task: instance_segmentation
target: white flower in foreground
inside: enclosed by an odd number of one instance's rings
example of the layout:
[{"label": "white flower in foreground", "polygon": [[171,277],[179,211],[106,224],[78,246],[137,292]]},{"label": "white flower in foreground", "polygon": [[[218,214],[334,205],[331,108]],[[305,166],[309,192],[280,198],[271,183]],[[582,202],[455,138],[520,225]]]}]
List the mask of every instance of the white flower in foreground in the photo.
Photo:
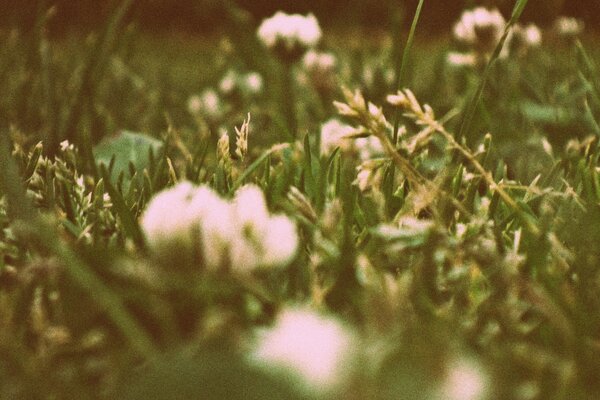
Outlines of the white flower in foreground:
[{"label": "white flower in foreground", "polygon": [[558,35],[567,38],[571,38],[575,37],[579,35],[583,32],[585,26],[583,21],[573,17],[562,16],[557,18],[554,24],[554,29]]},{"label": "white flower in foreground", "polygon": [[202,253],[205,265],[211,269],[215,269],[227,264],[229,261],[229,254],[231,246],[231,238],[235,236],[237,229],[229,203],[207,186],[202,186],[197,188],[190,206],[190,218],[197,218],[197,222],[199,226]]},{"label": "white flower in foreground", "polygon": [[331,119],[322,125],[321,130],[321,138],[320,149],[321,155],[326,155],[332,152],[335,148],[339,147],[343,151],[350,151],[353,147],[353,139],[345,138],[345,136],[354,133],[354,127],[342,123],[336,119]]},{"label": "white flower in foreground", "polygon": [[182,247],[193,252],[194,246],[200,249],[205,266],[213,271],[226,266],[240,272],[248,272],[257,267],[283,266],[290,262],[296,253],[298,245],[298,236],[295,224],[285,215],[269,215],[263,192],[257,186],[248,185],[241,188],[231,202],[223,199],[208,186],[195,187],[186,181],[155,195],[142,217],[141,224],[151,249],[158,251]]},{"label": "white flower in foreground", "polygon": [[238,230],[238,234],[231,248],[231,263],[234,270],[247,270],[262,266],[284,265],[292,259],[296,252],[298,245],[298,238],[296,228],[290,219],[282,215],[270,216],[266,206],[264,195],[261,189],[254,185],[247,185],[238,190],[232,203],[233,213]]},{"label": "white flower in foreground", "polygon": [[317,392],[324,393],[334,389],[344,383],[351,371],[355,356],[353,349],[356,344],[354,335],[337,320],[305,309],[289,309],[283,311],[278,317],[273,327],[261,334],[257,347],[252,356],[260,364],[267,368],[279,368],[295,375],[303,381],[309,389]]},{"label": "white flower in foreground", "polygon": [[195,190],[193,186],[187,182],[183,182],[158,194],[151,200],[141,218],[141,226],[146,236],[148,243],[151,248],[160,248],[178,241],[183,245],[187,245],[191,244],[193,230],[197,225],[197,216],[190,206]]},{"label": "white flower in foreground", "polygon": [[460,42],[473,47],[483,52],[492,51],[499,41],[501,39],[506,22],[503,16],[497,9],[489,10],[483,7],[474,8],[476,9],[464,11],[460,19],[455,25],[453,31],[455,39]]},{"label": "white flower in foreground", "polygon": [[287,14],[280,11],[262,22],[258,29],[257,34],[259,38],[268,48],[280,52],[282,56],[286,52],[296,58],[304,53],[305,50],[314,46],[318,43],[322,35],[321,29],[315,16],[311,14],[304,16],[297,14]]},{"label": "white flower in foreground", "polygon": [[441,389],[441,394],[440,398],[446,400],[485,400],[488,396],[488,387],[489,383],[486,375],[482,370],[480,365],[468,359],[458,359],[451,363],[447,372],[446,378]]}]

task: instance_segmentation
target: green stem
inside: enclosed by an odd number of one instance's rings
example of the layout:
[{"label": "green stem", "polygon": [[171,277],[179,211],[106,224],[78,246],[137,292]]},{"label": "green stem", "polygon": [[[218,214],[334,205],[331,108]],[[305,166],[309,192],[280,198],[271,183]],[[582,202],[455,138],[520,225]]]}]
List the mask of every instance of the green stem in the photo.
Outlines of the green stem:
[{"label": "green stem", "polygon": [[295,95],[293,77],[293,64],[285,62],[284,61],[282,71],[282,83],[280,95],[281,97],[281,103],[283,115],[285,116],[287,127],[289,137],[292,141],[296,139],[298,126],[297,125],[297,120],[295,110]]}]

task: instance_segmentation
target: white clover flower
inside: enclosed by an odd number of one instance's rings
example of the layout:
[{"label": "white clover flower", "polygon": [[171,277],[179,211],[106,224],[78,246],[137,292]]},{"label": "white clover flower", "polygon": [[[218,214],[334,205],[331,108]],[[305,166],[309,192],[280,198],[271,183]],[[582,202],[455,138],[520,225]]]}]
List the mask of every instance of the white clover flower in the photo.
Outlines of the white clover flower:
[{"label": "white clover flower", "polygon": [[229,262],[229,254],[231,246],[231,238],[236,236],[237,230],[230,205],[210,188],[207,186],[200,186],[195,192],[189,208],[191,218],[196,220],[199,227],[202,253],[205,265],[210,269],[217,269]]},{"label": "white clover flower", "polygon": [[263,88],[263,78],[259,73],[255,72],[251,72],[245,75],[245,85],[249,92],[253,94],[256,94],[261,92]]},{"label": "white clover flower", "polygon": [[582,34],[585,26],[583,21],[573,17],[562,16],[557,18],[554,24],[554,29],[556,33],[560,36],[567,38],[572,38],[578,36]]},{"label": "white clover flower", "polygon": [[202,107],[202,101],[199,95],[193,95],[189,97],[187,104],[187,108],[190,113],[194,115],[199,113],[201,111]]},{"label": "white clover flower", "polygon": [[503,16],[497,9],[489,10],[483,7],[474,8],[476,9],[464,11],[460,19],[455,25],[453,31],[455,39],[460,42],[485,52],[492,51],[497,44],[501,39],[506,22]]},{"label": "white clover flower", "polygon": [[542,39],[542,34],[540,29],[534,24],[528,24],[524,29],[524,36],[528,45],[532,46],[532,47],[541,45]]},{"label": "white clover flower", "polygon": [[231,263],[233,269],[243,271],[253,269],[260,266],[286,265],[295,255],[298,245],[298,237],[295,225],[288,217],[281,215],[270,216],[266,206],[266,202],[262,190],[254,185],[247,185],[238,190],[232,204],[235,221],[238,228],[236,239],[231,248]]},{"label": "white clover flower", "polygon": [[355,337],[348,329],[335,319],[323,316],[310,310],[293,308],[282,311],[272,328],[261,335],[256,349],[252,355],[253,359],[261,365],[267,368],[279,368],[295,375],[304,382],[307,388],[318,393],[326,393],[342,385],[350,374],[355,356],[353,349],[355,344]]},{"label": "white clover flower", "polygon": [[370,137],[354,139],[354,145],[358,152],[359,157],[361,161],[365,161],[369,160],[373,158],[382,156],[385,152],[383,146],[378,138],[374,136],[368,136]]},{"label": "white clover flower", "polygon": [[477,63],[477,58],[475,54],[471,53],[449,52],[447,56],[447,61],[451,66],[460,67],[474,67]]},{"label": "white clover flower", "polygon": [[321,155],[326,155],[331,153],[335,148],[339,147],[343,151],[350,151],[353,147],[353,140],[344,137],[354,132],[354,127],[344,124],[336,119],[331,119],[322,125],[321,130],[321,138],[320,149]]},{"label": "white clover flower", "polygon": [[62,152],[70,151],[74,151],[74,145],[69,142],[68,140],[63,140],[65,141],[60,142],[60,148]]},{"label": "white clover flower", "polygon": [[304,16],[297,14],[290,15],[280,11],[262,22],[258,29],[257,34],[260,40],[269,48],[275,50],[278,48],[282,51],[289,53],[288,55],[294,54],[293,58],[303,54],[305,50],[314,46],[318,43],[322,35],[321,29],[315,16],[311,14]]},{"label": "white clover flower", "polygon": [[190,245],[192,238],[192,231],[197,225],[197,217],[190,207],[191,200],[194,196],[194,188],[189,182],[182,182],[171,188],[161,192],[153,197],[143,214],[140,222],[150,247],[156,250],[172,244],[177,241],[184,245]]},{"label": "white clover flower", "polygon": [[296,253],[298,245],[298,236],[296,227],[292,221],[287,217],[283,215],[274,215],[269,221],[268,227],[266,235],[263,239],[263,245],[266,250],[263,256],[263,264],[268,266],[273,265],[286,265]]},{"label": "white clover flower", "polygon": [[224,94],[229,94],[234,91],[237,85],[237,82],[239,78],[238,74],[232,69],[229,69],[226,73],[221,80],[219,84],[219,90]]},{"label": "white clover flower", "polygon": [[334,55],[330,53],[320,52],[313,50],[309,50],[304,56],[302,62],[304,66],[307,70],[328,71],[332,71],[336,67],[337,61]]},{"label": "white clover flower", "polygon": [[203,114],[206,117],[212,119],[218,119],[223,115],[224,107],[218,94],[214,89],[209,88],[204,90],[200,95],[192,95],[188,100],[188,111],[193,115]]},{"label": "white clover flower", "polygon": [[508,46],[503,49],[503,51],[510,47],[510,51],[515,53],[520,56],[525,55],[530,49],[541,46],[542,36],[541,30],[534,24],[523,26],[517,23],[510,32],[507,38]]},{"label": "white clover flower", "polygon": [[449,367],[446,378],[441,389],[440,399],[449,400],[483,400],[488,398],[488,386],[489,384],[487,375],[482,371],[481,366],[469,359],[459,359],[453,361]]},{"label": "white clover flower", "polygon": [[248,272],[258,267],[282,266],[290,262],[296,253],[298,245],[298,236],[295,224],[285,215],[269,215],[262,189],[252,185],[247,185],[238,190],[234,199],[230,201],[223,199],[208,186],[195,187],[188,182],[183,182],[156,195],[151,201],[141,219],[141,224],[151,249],[158,251],[182,247],[190,251],[196,248],[200,250],[205,266],[211,270],[216,270],[228,265],[235,271]]}]

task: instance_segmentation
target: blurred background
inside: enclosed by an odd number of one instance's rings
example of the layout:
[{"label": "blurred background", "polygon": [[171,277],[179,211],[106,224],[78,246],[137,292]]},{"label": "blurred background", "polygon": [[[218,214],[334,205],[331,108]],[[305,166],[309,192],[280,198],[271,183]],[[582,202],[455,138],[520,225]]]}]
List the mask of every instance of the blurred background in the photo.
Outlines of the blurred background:
[{"label": "blurred background", "polygon": [[[418,0],[329,0],[300,2],[295,0],[240,0],[236,1],[202,0],[134,0],[134,6],[128,17],[138,23],[141,29],[155,32],[180,31],[191,33],[201,33],[222,30],[223,8],[233,4],[246,10],[257,22],[278,10],[303,13],[314,12],[324,27],[337,27],[350,23],[368,27],[385,28],[399,19],[408,25]],[[36,10],[56,5],[56,14],[49,26],[51,34],[63,34],[72,30],[90,30],[102,23],[108,13],[121,0],[0,0],[0,26],[5,28],[13,26],[25,27],[34,25]],[[575,16],[585,21],[588,30],[596,30],[600,22],[600,0],[532,0],[527,6],[523,20],[535,22],[542,26],[551,24],[557,15]],[[514,4],[514,0],[426,0],[424,6],[422,24],[430,34],[446,33],[463,9],[479,5],[499,7],[507,16]]]}]

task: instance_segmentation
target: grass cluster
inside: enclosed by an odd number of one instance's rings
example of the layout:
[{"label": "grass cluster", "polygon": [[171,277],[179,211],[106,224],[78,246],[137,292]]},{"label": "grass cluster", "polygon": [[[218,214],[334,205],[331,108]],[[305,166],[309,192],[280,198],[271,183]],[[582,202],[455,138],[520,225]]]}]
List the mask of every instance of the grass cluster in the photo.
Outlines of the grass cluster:
[{"label": "grass cluster", "polygon": [[[600,390],[600,86],[596,50],[584,40],[554,38],[524,54],[501,57],[501,43],[483,65],[458,66],[447,63],[450,41],[421,42],[418,38],[419,5],[409,37],[377,33],[365,40],[359,32],[326,33],[324,46],[337,57],[334,76],[313,73],[295,61],[275,59],[256,39],[256,23],[228,1],[227,34],[208,43],[187,39],[179,43],[145,35],[121,23],[133,1],[123,1],[103,27],[84,40],[48,40],[44,28],[53,11],[41,9],[33,32],[0,31],[0,116],[0,380],[0,399],[334,398],[383,399],[489,398],[494,399],[592,399]],[[232,198],[240,187],[251,182],[263,190],[270,211],[288,215],[298,227],[298,250],[288,266],[235,274],[231,266],[209,271],[199,259],[177,251],[157,255],[149,245],[139,220],[154,195],[183,181],[209,186],[224,198]],[[257,368],[247,358],[258,330],[271,326],[281,310],[300,304],[338,319],[359,339],[357,361],[347,361],[345,383],[327,392],[307,391],[282,371]],[[353,129],[335,150],[323,153],[321,125],[335,117]],[[351,147],[354,140],[378,139],[381,152],[365,161]],[[257,71],[263,79],[260,90],[242,85],[242,77]],[[503,36],[504,40],[527,2],[518,0]],[[240,151],[240,132],[248,128],[248,150]],[[223,78],[229,76],[234,89],[224,88]],[[469,383],[485,387],[469,394]]]}]

